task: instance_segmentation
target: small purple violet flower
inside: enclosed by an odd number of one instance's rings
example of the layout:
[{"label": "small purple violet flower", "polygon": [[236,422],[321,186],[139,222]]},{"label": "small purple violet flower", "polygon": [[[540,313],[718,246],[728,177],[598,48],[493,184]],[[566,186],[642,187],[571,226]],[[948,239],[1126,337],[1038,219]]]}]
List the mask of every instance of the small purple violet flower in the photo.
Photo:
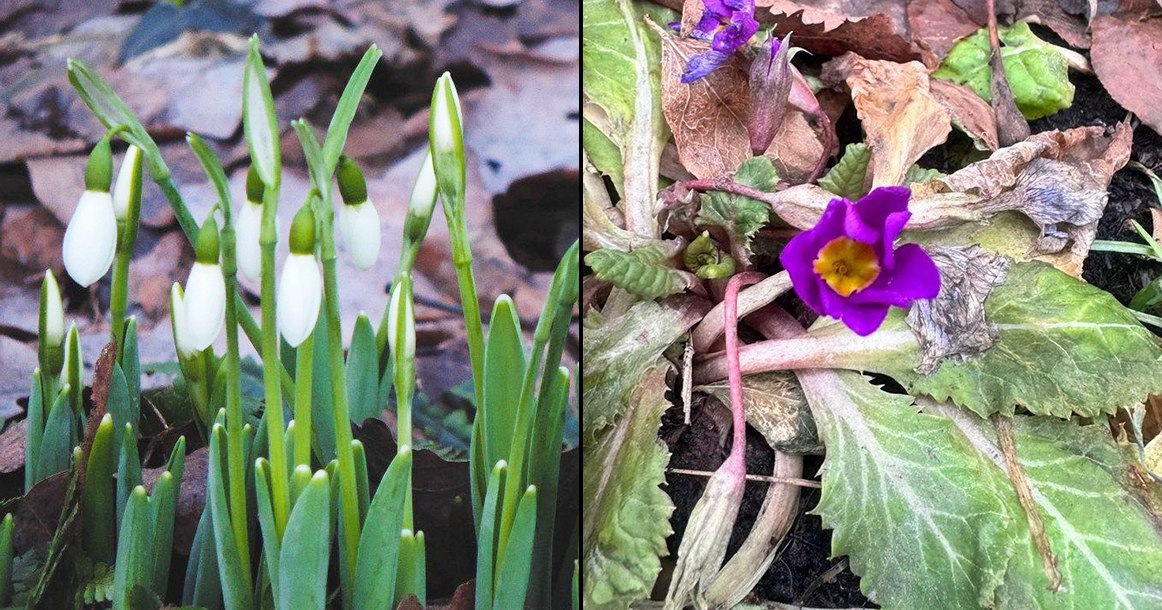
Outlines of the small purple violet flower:
[{"label": "small purple violet flower", "polygon": [[907,187],[879,187],[855,203],[842,198],[832,199],[816,226],[792,238],[780,255],[780,260],[790,277],[796,293],[814,311],[840,320],[856,333],[864,337],[879,328],[891,306],[906,307],[915,300],[935,298],[940,290],[940,273],[927,253],[918,245],[908,243],[894,249],[894,242],[911,216],[907,209],[910,191]]},{"label": "small purple violet flower", "polygon": [[704,0],[705,10],[702,17],[691,33],[692,37],[711,42],[710,49],[691,58],[680,82],[688,84],[706,76],[728,61],[731,55],[746,44],[759,29],[759,25],[754,17],[755,5],[754,0]]}]

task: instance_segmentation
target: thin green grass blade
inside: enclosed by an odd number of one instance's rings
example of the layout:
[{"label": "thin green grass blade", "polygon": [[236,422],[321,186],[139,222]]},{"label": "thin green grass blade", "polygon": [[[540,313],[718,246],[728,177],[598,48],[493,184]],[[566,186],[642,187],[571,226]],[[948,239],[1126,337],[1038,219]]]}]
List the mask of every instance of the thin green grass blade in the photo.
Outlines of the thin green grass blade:
[{"label": "thin green grass blade", "polygon": [[114,425],[112,416],[106,413],[99,424],[88,457],[82,499],[83,542],[86,553],[93,559],[109,564],[115,559],[116,539],[116,525],[115,521],[116,505],[113,477],[116,460],[116,446],[114,442]]},{"label": "thin green grass blade", "polygon": [[265,563],[274,599],[279,599],[280,589],[280,576],[281,542],[278,536],[274,518],[270,487],[270,463],[264,458],[258,458],[255,465],[256,491],[256,501],[258,508],[258,519],[262,535]]},{"label": "thin green grass blade", "polygon": [[216,423],[211,430],[210,439],[209,481],[207,491],[213,522],[213,529],[225,607],[231,610],[249,610],[252,606],[251,590],[252,580],[249,565],[243,565],[230,520],[224,476],[227,467],[225,452],[225,430],[221,423]]},{"label": "thin green grass blade", "polygon": [[121,523],[131,490],[135,487],[142,484],[142,473],[135,432],[132,424],[125,424],[122,436],[122,448],[119,456],[116,486],[117,500],[117,522]]},{"label": "thin green grass blade", "polygon": [[73,446],[72,438],[75,434],[73,430],[74,420],[71,404],[71,387],[65,383],[49,411],[42,440],[37,471],[34,483],[44,479],[51,475],[68,469]]},{"label": "thin green grass blade", "polygon": [[113,610],[132,610],[131,594],[135,586],[148,586],[151,573],[148,563],[151,556],[150,536],[152,527],[152,509],[144,486],[137,486],[130,495],[117,546],[114,581],[113,602]]},{"label": "thin green grass blade", "polygon": [[46,410],[44,405],[43,382],[39,367],[33,374],[32,383],[26,417],[25,450],[25,484],[24,491],[27,493],[37,481],[37,465],[40,461],[41,447],[44,431]]},{"label": "thin green grass blade", "polygon": [[372,45],[365,53],[349,79],[341,96],[328,128],[322,153],[323,158],[328,174],[334,171],[345,144],[348,132],[358,106],[375,66],[382,55],[382,51],[376,45]]},{"label": "thin green grass blade", "polygon": [[530,603],[536,607],[549,607],[552,603],[552,585],[554,573],[553,558],[553,547],[561,452],[563,445],[564,419],[568,401],[570,378],[568,370],[560,366],[551,383],[544,409],[538,409],[534,428],[540,432],[531,439],[532,446],[529,456],[529,482],[538,490],[537,529],[534,541],[532,564],[533,568],[529,587]]}]

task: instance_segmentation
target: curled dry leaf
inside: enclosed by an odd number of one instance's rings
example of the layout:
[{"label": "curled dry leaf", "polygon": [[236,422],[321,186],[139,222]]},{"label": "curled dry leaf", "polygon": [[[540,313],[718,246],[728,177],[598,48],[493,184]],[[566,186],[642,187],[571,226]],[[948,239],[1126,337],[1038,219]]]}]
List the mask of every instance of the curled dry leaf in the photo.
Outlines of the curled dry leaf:
[{"label": "curled dry leaf", "polygon": [[906,16],[909,29],[922,55],[921,60],[930,68],[935,68],[953,46],[957,40],[974,32],[981,27],[981,23],[975,20],[967,7],[961,6],[954,0],[913,0],[906,3]]},{"label": "curled dry leaf", "polygon": [[823,80],[833,85],[844,81],[850,90],[872,154],[873,187],[902,184],[908,169],[929,149],[945,141],[951,129],[951,115],[933,96],[927,71],[919,61],[900,64],[888,61],[870,60],[853,53],[848,53],[823,65]]},{"label": "curled dry leaf", "polygon": [[799,2],[791,0],[757,0],[756,5],[756,17],[763,23],[775,23],[775,33],[781,37],[793,31],[795,44],[817,54],[835,56],[853,49],[859,49],[862,54],[871,58],[898,61],[908,61],[920,58],[919,49],[912,41],[905,12],[906,4],[893,0],[832,0],[824,2]]},{"label": "curled dry leaf", "polygon": [[1145,124],[1162,134],[1162,63],[1162,18],[1143,21],[1123,20],[1113,16],[1100,16],[1092,22],[1093,38],[1091,56],[1093,69],[1104,87],[1121,106],[1135,113]]},{"label": "curled dry leaf", "polygon": [[[689,84],[680,83],[680,77],[690,57],[706,49],[708,44],[696,40],[677,37],[655,25],[655,30],[662,39],[662,107],[664,116],[672,131],[680,160],[687,170],[699,179],[722,178],[734,172],[751,154],[746,124],[749,108],[747,65],[737,53],[723,66],[706,77]],[[824,151],[823,145],[803,113],[794,109],[789,109],[781,128],[765,155],[771,158],[781,179],[799,181],[808,179]]]},{"label": "curled dry leaf", "polygon": [[929,84],[932,95],[945,109],[950,114],[952,123],[971,138],[978,149],[995,151],[999,147],[996,118],[990,106],[969,88],[943,79],[930,79]]},{"label": "curled dry leaf", "polygon": [[926,249],[940,271],[942,288],[936,299],[915,301],[911,307],[906,320],[916,336],[921,347],[922,359],[916,371],[925,375],[935,370],[945,358],[951,357],[957,362],[962,362],[967,358],[984,352],[997,341],[996,328],[985,319],[984,303],[993,288],[1004,281],[1011,259],[990,253],[976,245],[967,247],[939,247]]}]

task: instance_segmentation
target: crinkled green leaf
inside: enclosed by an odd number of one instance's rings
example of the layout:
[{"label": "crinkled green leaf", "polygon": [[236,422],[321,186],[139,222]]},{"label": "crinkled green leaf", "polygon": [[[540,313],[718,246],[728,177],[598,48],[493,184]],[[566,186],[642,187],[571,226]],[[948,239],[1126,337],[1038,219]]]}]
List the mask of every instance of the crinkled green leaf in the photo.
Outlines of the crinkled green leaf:
[{"label": "crinkled green leaf", "polygon": [[870,147],[863,143],[853,143],[846,146],[844,154],[837,164],[830,169],[818,182],[819,186],[836,195],[854,202],[866,194],[866,180],[867,170],[871,157]]},{"label": "crinkled green leaf", "polygon": [[[697,225],[703,227],[720,227],[730,236],[732,243],[741,248],[745,253],[750,253],[750,241],[758,230],[768,224],[770,217],[770,205],[751,198],[715,191],[703,195],[700,209],[696,221]],[[777,182],[777,173],[770,159],[764,156],[750,158],[743,162],[734,177],[734,182],[766,192],[773,191]]]},{"label": "crinkled green leaf", "polygon": [[[664,396],[666,366],[655,366],[625,386],[626,409],[615,425],[605,428],[583,446],[584,471],[583,476],[583,606],[595,609],[625,609],[633,602],[648,595],[661,568],[659,557],[666,553],[665,539],[671,532],[669,517],[674,505],[660,487],[670,455],[657,436],[662,414],[669,405]],[[587,398],[594,387],[586,379],[586,405],[596,405]]]},{"label": "crinkled green leaf", "polygon": [[1017,516],[1004,500],[1004,476],[989,476],[990,461],[954,434],[954,426],[946,420],[918,413],[909,397],[885,393],[856,372],[836,372],[834,383],[805,389],[827,450],[821,499],[816,510],[826,527],[832,528],[832,555],[849,555],[853,571],[862,576],[861,588],[869,597],[886,608],[946,610],[976,608],[988,602],[1001,582],[1018,534]]},{"label": "crinkled green leaf", "polygon": [[[1011,27],[998,29],[1001,42],[1001,56],[1006,76],[1018,108],[1027,119],[1035,119],[1050,115],[1069,107],[1073,102],[1074,88],[1068,77],[1068,64],[1060,52],[1034,35],[1026,22],[1018,22]],[[970,86],[983,100],[991,102],[991,82],[992,76],[989,60],[991,53],[987,30],[983,29],[957,42],[932,76]]]},{"label": "crinkled green leaf", "polygon": [[[1086,425],[1044,417],[1017,416],[1012,422],[1014,440],[1020,465],[1037,510],[1045,526],[1045,536],[1062,582],[1056,592],[1050,590],[1049,576],[1029,534],[1026,519],[1011,488],[1006,491],[1007,501],[1018,518],[1021,535],[1003,583],[996,591],[997,608],[1017,610],[1038,609],[1044,610],[1106,608],[1150,609],[1162,606],[1162,487],[1144,482],[1130,445],[1115,443],[1105,423]],[[991,424],[949,404],[931,410],[952,420],[972,449],[992,461],[988,476],[1005,476],[1004,462]]]},{"label": "crinkled green leaf", "polygon": [[613,422],[630,406],[630,398],[642,375],[659,360],[664,350],[676,341],[702,316],[689,308],[647,301],[635,304],[622,316],[606,321],[595,311],[591,311],[584,321],[583,350],[585,357],[583,368],[583,430],[586,439]]},{"label": "crinkled green leaf", "polygon": [[907,171],[904,180],[905,184],[925,183],[943,177],[945,174],[935,169],[921,167],[918,165],[912,165]]},{"label": "crinkled green leaf", "polygon": [[907,397],[885,393],[854,372],[836,372],[834,383],[806,388],[828,451],[818,512],[834,531],[832,553],[849,555],[865,594],[885,608],[946,609],[989,607],[1012,609],[1155,608],[1162,599],[1162,534],[1159,530],[1162,495],[1157,487],[1143,486],[1128,447],[1115,443],[1102,423],[1086,426],[1046,417],[1018,416],[1011,420],[1016,451],[1062,582],[1055,592],[1049,589],[1049,577],[988,421],[950,404],[928,406],[921,414]]},{"label": "crinkled green leaf", "polygon": [[1003,285],[996,287],[985,304],[986,319],[998,329],[998,342],[981,355],[961,363],[945,360],[936,371],[926,377],[912,371],[913,364],[902,359],[884,360],[877,370],[893,376],[916,394],[926,394],[939,401],[950,400],[983,416],[998,413],[1011,416],[1018,405],[1035,414],[1067,418],[1074,414],[1091,417],[1138,403],[1149,393],[1162,391],[1162,348],[1157,337],[1139,323],[1132,313],[1107,293],[1040,262],[1013,264]]},{"label": "crinkled green leaf", "polygon": [[653,299],[681,292],[692,285],[691,274],[674,268],[667,264],[669,257],[666,247],[659,245],[647,245],[628,252],[610,249],[597,250],[586,255],[585,262],[600,280],[608,282],[644,299]]}]

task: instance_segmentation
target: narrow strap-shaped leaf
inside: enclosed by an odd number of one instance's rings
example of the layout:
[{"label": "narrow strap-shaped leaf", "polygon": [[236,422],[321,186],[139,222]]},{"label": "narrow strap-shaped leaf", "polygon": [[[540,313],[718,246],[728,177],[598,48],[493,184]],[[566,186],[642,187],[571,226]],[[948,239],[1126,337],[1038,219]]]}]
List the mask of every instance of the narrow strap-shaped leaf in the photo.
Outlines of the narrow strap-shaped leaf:
[{"label": "narrow strap-shaped leaf", "polygon": [[130,400],[130,421],[137,429],[140,419],[141,370],[136,317],[130,317],[126,322],[122,349],[119,353],[119,362],[126,379]]},{"label": "narrow strap-shaped leaf", "polygon": [[202,607],[212,610],[220,610],[222,606],[221,590],[212,529],[212,519],[208,503],[204,508],[196,529],[186,573],[182,597],[183,605]]},{"label": "narrow strap-shaped leaf", "polygon": [[537,494],[535,486],[529,486],[521,499],[509,538],[508,544],[500,561],[497,573],[494,608],[524,608],[531,567],[533,541],[536,534],[537,506]]},{"label": "narrow strap-shaped leaf", "polygon": [[193,151],[216,190],[219,200],[224,205],[229,206],[231,202],[229,182],[225,172],[220,162],[201,137],[191,132],[187,134],[186,139],[188,144]]},{"label": "narrow strap-shaped leaf", "polygon": [[393,597],[390,608],[396,608],[407,595],[414,592],[416,562],[415,558],[417,552],[415,534],[409,529],[402,529],[399,535],[399,551],[394,588],[390,591]]},{"label": "narrow strap-shaped leaf", "polygon": [[262,535],[265,561],[274,599],[279,599],[280,589],[280,577],[281,542],[278,536],[274,518],[270,487],[270,464],[265,458],[259,458],[256,462],[255,468],[256,488],[256,497],[258,509],[258,519]]},{"label": "narrow strap-shaped leaf", "polygon": [[551,383],[547,401],[537,413],[535,428],[538,432],[531,441],[529,483],[537,487],[537,528],[534,543],[529,604],[537,607],[547,607],[551,605],[553,576],[555,572],[553,561],[553,547],[559,476],[565,413],[567,407],[570,378],[567,368],[559,367]]},{"label": "narrow strap-shaped leaf", "polygon": [[372,45],[366,52],[349,79],[330,122],[323,147],[323,159],[328,172],[332,172],[336,166],[346,141],[346,137],[360,100],[368,83],[375,66],[382,55],[382,51],[376,45]]},{"label": "narrow strap-shaped leaf", "polygon": [[321,192],[330,187],[331,174],[327,172],[324,163],[322,149],[310,123],[306,119],[300,118],[290,122],[300,141],[312,180],[313,186]]},{"label": "narrow strap-shaped leaf", "polygon": [[321,610],[325,607],[327,594],[326,589],[328,566],[330,555],[330,490],[329,479],[325,471],[320,470],[312,477],[293,508],[286,528],[280,563],[280,573],[281,589],[278,606],[282,610],[312,609]]},{"label": "narrow strap-shaped leaf", "polygon": [[470,487],[474,522],[476,533],[480,532],[483,505],[486,495],[487,478],[486,461],[484,454],[484,446],[482,422],[478,412],[473,421],[469,449],[469,465]]},{"label": "narrow strap-shaped leaf", "polygon": [[297,465],[294,469],[290,476],[290,486],[291,502],[292,506],[296,503],[298,498],[306,489],[312,480],[313,475],[309,466],[303,465]]},{"label": "narrow strap-shaped leaf", "polygon": [[71,454],[74,419],[71,404],[71,390],[69,385],[65,384],[55,400],[49,412],[40,449],[40,458],[34,483],[44,479],[53,474],[68,469]]},{"label": "narrow strap-shaped leaf", "polygon": [[494,465],[487,483],[487,490],[484,499],[477,542],[477,553],[475,591],[476,597],[475,610],[492,610],[495,578],[494,565],[498,529],[497,508],[502,493],[507,469],[505,463],[502,459]]},{"label": "narrow strap-shaped leaf", "polygon": [[130,132],[122,134],[126,139],[140,148],[145,153],[144,157],[150,168],[151,176],[157,181],[170,176],[170,172],[161,156],[156,144],[129,108],[103,79],[80,61],[69,58],[68,63],[68,79],[85,103],[106,128],[110,129],[120,126],[128,127]]},{"label": "narrow strap-shaped leaf", "polygon": [[98,427],[88,457],[82,499],[83,539],[85,550],[91,558],[109,564],[114,560],[116,547],[115,524],[116,503],[113,478],[116,461],[116,446],[114,442],[114,426],[112,416],[106,412]]},{"label": "narrow strap-shaped leaf", "polygon": [[221,424],[215,424],[211,431],[209,470],[207,494],[212,510],[213,528],[224,601],[227,610],[247,610],[252,607],[251,589],[252,583],[249,565],[241,564],[238,543],[235,539],[229,516],[224,475],[226,467],[225,444],[226,431]]},{"label": "narrow strap-shaped leaf", "polygon": [[122,445],[121,437],[124,432],[125,423],[137,426],[137,422],[133,420],[134,415],[130,403],[131,399],[128,386],[127,378],[120,364],[114,361],[110,379],[106,405],[106,412],[112,416],[114,449],[115,455],[120,449]]},{"label": "narrow strap-shaped leaf", "polygon": [[484,419],[483,427],[486,434],[484,473],[494,463],[509,456],[516,419],[514,405],[519,403],[526,362],[519,318],[511,298],[503,294],[495,303],[490,321],[485,354],[484,373],[485,383],[478,416]]},{"label": "narrow strap-shaped leaf", "polygon": [[369,510],[360,539],[360,552],[356,562],[355,582],[352,595],[353,607],[362,610],[391,610],[399,557],[404,501],[411,470],[412,455],[410,449],[405,448],[394,457],[380,484]]},{"label": "narrow strap-shaped leaf", "polygon": [[346,379],[348,394],[350,419],[353,423],[360,424],[366,419],[378,416],[383,405],[379,402],[378,363],[374,330],[366,314],[361,312],[357,318],[354,328],[346,364]]},{"label": "narrow strap-shaped leaf", "polygon": [[360,513],[360,518],[365,519],[369,509],[370,501],[370,486],[367,465],[366,452],[360,440],[353,440],[352,444],[355,466]]},{"label": "narrow strap-shaped leaf", "polygon": [[152,528],[152,510],[144,486],[138,486],[131,492],[117,545],[114,582],[113,603],[114,610],[128,610],[132,608],[130,594],[135,585],[148,585],[150,577],[149,563],[151,556],[150,536]]},{"label": "narrow strap-shaped leaf", "polygon": [[11,514],[6,514],[0,526],[0,606],[6,606],[10,603],[12,592],[13,541],[13,518]]},{"label": "narrow strap-shaped leaf", "polygon": [[264,184],[270,187],[276,187],[279,183],[281,164],[279,141],[279,133],[273,100],[265,68],[260,54],[258,37],[255,35],[250,38],[249,49],[244,72],[243,97],[243,118],[244,130],[252,162]]},{"label": "narrow strap-shaped leaf", "polygon": [[33,374],[32,385],[30,393],[26,417],[25,450],[25,492],[29,491],[37,481],[37,465],[40,459],[41,447],[44,432],[46,408],[44,404],[43,385],[41,373],[38,368]]},{"label": "narrow strap-shaped leaf", "polygon": [[315,445],[318,449],[318,458],[323,464],[335,459],[336,453],[330,365],[330,340],[326,326],[326,308],[321,308],[320,317],[312,334],[314,346],[311,402],[312,410],[312,429]]},{"label": "narrow strap-shaped leaf", "polygon": [[119,456],[116,487],[117,499],[117,522],[121,523],[131,490],[135,487],[142,484],[142,473],[141,466],[134,428],[132,424],[125,424],[122,436],[122,448]]},{"label": "narrow strap-shaped leaf", "polygon": [[182,435],[171,452],[166,471],[162,474],[155,485],[152,498],[156,521],[153,536],[153,592],[163,599],[167,589],[173,546],[175,516],[183,478],[186,442]]}]

